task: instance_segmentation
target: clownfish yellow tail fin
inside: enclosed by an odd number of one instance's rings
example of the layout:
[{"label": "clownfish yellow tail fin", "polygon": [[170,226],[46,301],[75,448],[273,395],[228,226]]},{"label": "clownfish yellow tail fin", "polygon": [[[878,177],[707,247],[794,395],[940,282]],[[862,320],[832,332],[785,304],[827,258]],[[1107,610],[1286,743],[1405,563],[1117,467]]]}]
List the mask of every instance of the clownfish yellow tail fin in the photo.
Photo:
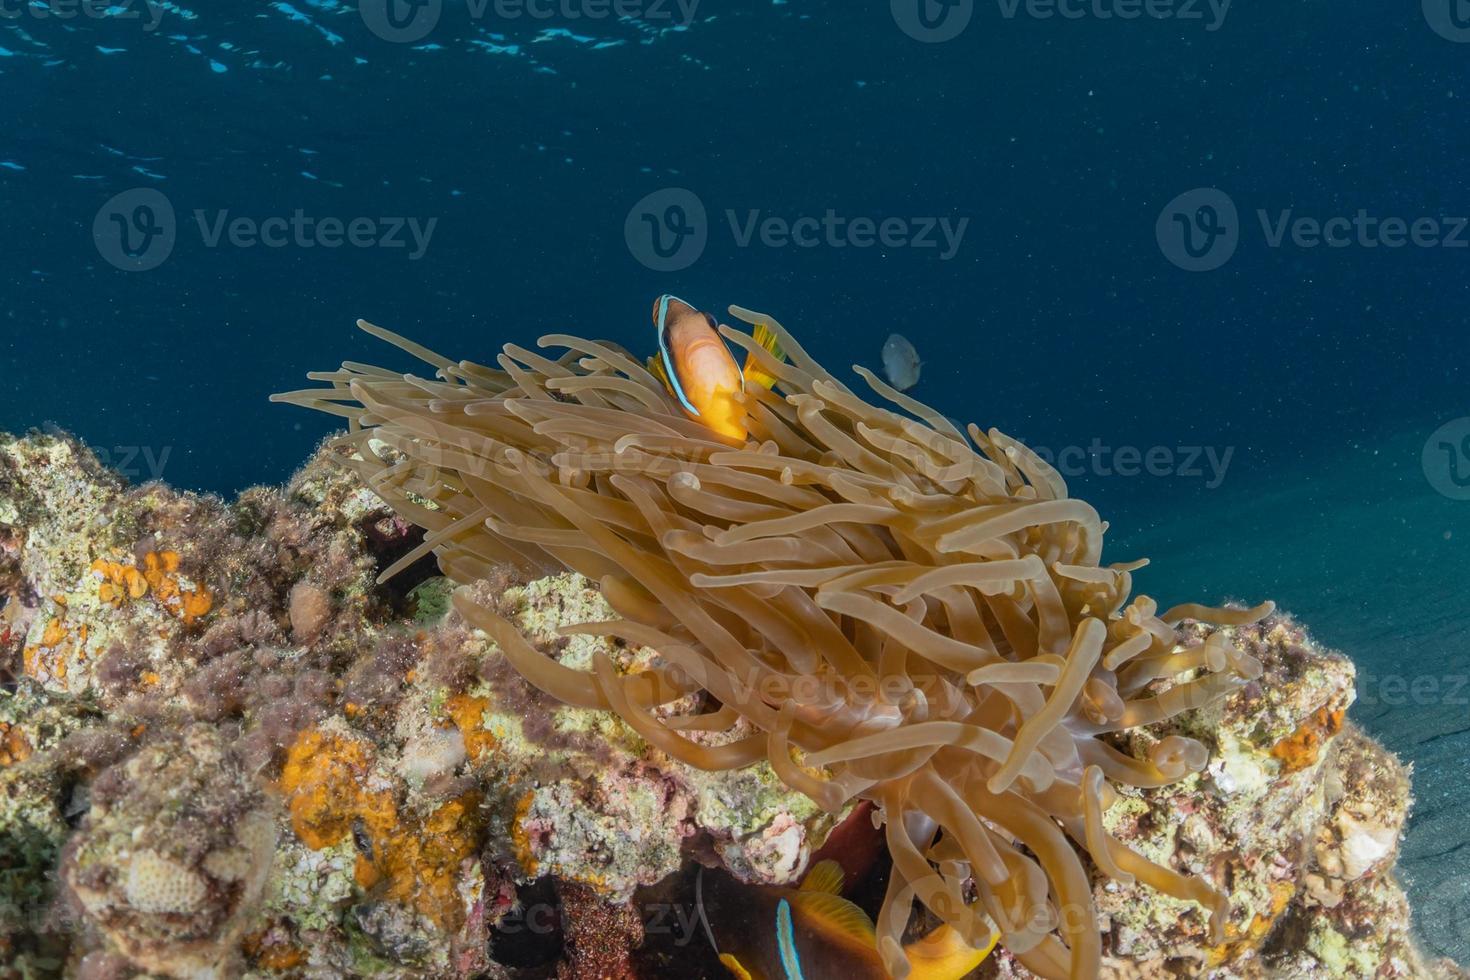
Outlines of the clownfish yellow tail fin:
[{"label": "clownfish yellow tail fin", "polygon": [[[754,325],[753,336],[754,341],[778,360],[785,360],[785,354],[774,331],[766,323],[758,323]],[[777,378],[761,368],[754,352],[747,355],[743,371],[744,378],[748,384],[756,384],[769,389],[776,384]]]},{"label": "clownfish yellow tail fin", "polygon": [[957,980],[971,972],[991,953],[999,939],[999,932],[993,929],[989,942],[982,948],[974,948],[966,943],[959,932],[948,925],[942,925],[924,937],[904,947],[910,966],[909,980]]}]

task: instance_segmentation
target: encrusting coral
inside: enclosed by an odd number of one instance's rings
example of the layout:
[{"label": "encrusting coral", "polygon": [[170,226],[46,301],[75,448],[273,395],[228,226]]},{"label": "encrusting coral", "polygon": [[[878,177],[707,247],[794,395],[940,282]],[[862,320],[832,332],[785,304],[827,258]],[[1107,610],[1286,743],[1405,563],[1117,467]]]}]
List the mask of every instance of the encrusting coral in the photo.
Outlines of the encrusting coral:
[{"label": "encrusting coral", "polygon": [[[445,604],[452,585],[421,563],[383,587],[375,574],[411,553],[418,537],[340,462],[351,447],[321,449],[283,488],[251,488],[229,503],[152,484],[127,488],[76,441],[56,434],[0,438],[0,979],[226,975],[327,978],[716,977],[722,969],[700,935],[693,885],[699,865],[755,885],[791,885],[836,845],[871,913],[888,870],[882,854],[862,859],[854,839],[882,851],[865,803],[834,816],[779,783],[768,762],[708,773],[670,758],[612,712],[568,707],[529,686],[499,648]],[[1428,964],[1412,946],[1407,903],[1393,876],[1396,839],[1408,809],[1407,774],[1347,720],[1341,733],[1320,725],[1352,701],[1352,666],[1276,615],[1257,626],[1210,628],[1187,620],[1172,632],[1174,654],[1229,643],[1262,662],[1264,674],[1220,702],[1103,738],[1135,760],[1171,736],[1195,738],[1210,750],[1208,767],[1163,787],[1119,787],[1105,829],[1158,864],[1230,884],[1226,941],[1212,945],[1199,907],[1096,874],[1090,890],[1102,924],[1103,976],[1230,980],[1464,977],[1451,963]],[[565,669],[584,670],[602,657],[626,677],[661,663],[657,648],[597,635],[558,636],[562,625],[617,618],[594,581],[566,573],[518,583],[500,569],[471,592]],[[146,595],[114,605],[101,599],[96,559],[147,571],[146,554],[174,551],[183,587],[209,589],[213,608],[191,626]],[[248,863],[268,874],[260,895],[231,879],[262,810],[273,817],[274,853]],[[41,641],[59,618],[67,672],[27,671],[25,649]],[[672,724],[707,718],[712,702],[695,691],[658,710]],[[289,607],[302,581],[325,597],[295,636]],[[1034,978],[1010,951],[997,950],[975,976]],[[156,869],[183,870],[178,894],[154,895],[145,886]],[[1315,753],[1286,752],[1303,730],[1316,732]]]},{"label": "encrusting coral", "polygon": [[[1103,737],[1161,722],[1237,690],[1261,674],[1261,664],[1216,632],[1181,650],[1174,628],[1186,618],[1240,626],[1270,614],[1270,603],[1248,610],[1181,606],[1161,614],[1146,596],[1130,600],[1132,564],[1100,565],[1104,524],[1037,455],[995,430],[960,432],[942,416],[857,369],[892,408],[873,406],[822,369],[772,318],[732,307],[740,318],[774,332],[792,361],[779,361],[740,331],[720,331],[777,379],[778,393],[747,387],[748,443],[733,443],[686,416],[638,360],[612,344],[559,335],[540,342],[566,351],[554,359],[508,344],[497,369],[450,359],[368,324],[364,328],[421,358],[437,372],[432,380],[353,363],[311,376],[331,386],[277,397],[348,418],[352,430],[339,441],[369,486],[428,535],[384,577],[431,551],[460,589],[454,603],[534,685],[570,705],[614,712],[658,749],[692,766],[727,771],[765,760],[783,780],[833,814],[858,797],[878,803],[894,868],[878,924],[879,950],[896,978],[908,974],[901,943],[914,897],[978,948],[998,929],[1007,950],[1037,975],[1078,979],[1098,976],[1103,950],[1087,873],[1074,844],[1105,874],[1208,907],[1214,942],[1225,940],[1227,898],[1202,875],[1184,875],[1121,844],[1107,829],[1119,785],[1153,789],[1204,769],[1210,754],[1196,737],[1174,733],[1152,744],[1143,760],[1121,753]],[[625,673],[604,653],[578,670],[548,656],[470,586],[508,565],[529,578],[570,568],[598,582],[618,618],[563,627],[561,634],[613,636],[658,652],[640,671]],[[668,706],[694,695],[706,698],[704,713],[671,715]]]},{"label": "encrusting coral", "polygon": [[277,826],[262,794],[242,778],[239,761],[211,727],[198,725],[148,747],[113,772],[108,782],[94,787],[89,811],[76,838],[68,846],[62,875],[92,920],[122,952],[141,967],[175,976],[225,976],[237,971],[238,944],[255,912],[273,863]]},{"label": "encrusting coral", "polygon": [[[0,536],[17,544],[6,556],[2,651],[8,684],[0,693],[0,979],[9,963],[31,976],[124,977],[121,961],[156,975],[197,976],[207,953],[228,966],[236,953],[252,975],[471,977],[490,969],[491,935],[538,876],[587,886],[609,909],[624,909],[636,889],[678,871],[695,843],[748,880],[779,882],[798,875],[831,819],[758,769],[722,778],[649,757],[648,746],[620,721],[563,708],[529,687],[485,638],[448,609],[448,582],[431,576],[404,593],[373,585],[375,572],[412,547],[412,530],[323,449],[283,488],[252,488],[229,504],[151,484],[129,489],[110,475],[73,439],[35,434],[21,439],[0,435]],[[105,826],[164,802],[195,810],[194,795],[169,795],[189,780],[134,779],[126,769],[152,746],[165,746],[220,793],[255,794],[274,815],[277,844],[261,899],[250,909],[211,884],[199,921],[251,921],[244,934],[197,935],[189,917],[126,916],[124,904],[79,901],[98,868],[132,868],[121,834],[88,832],[90,804],[136,792]],[[570,618],[612,614],[590,582],[569,576],[500,591],[501,608],[525,630],[546,636]],[[206,587],[214,600],[208,613],[190,625],[147,593],[114,604],[100,586],[128,574],[94,562],[149,571],[148,555],[170,553],[155,566],[194,592]],[[228,746],[226,766],[178,750],[180,736],[202,724]],[[62,850],[89,840],[87,876],[59,874]],[[618,647],[588,638],[564,647],[569,659]],[[178,844],[192,847],[200,837],[185,823]],[[642,655],[623,649],[631,670]]]}]

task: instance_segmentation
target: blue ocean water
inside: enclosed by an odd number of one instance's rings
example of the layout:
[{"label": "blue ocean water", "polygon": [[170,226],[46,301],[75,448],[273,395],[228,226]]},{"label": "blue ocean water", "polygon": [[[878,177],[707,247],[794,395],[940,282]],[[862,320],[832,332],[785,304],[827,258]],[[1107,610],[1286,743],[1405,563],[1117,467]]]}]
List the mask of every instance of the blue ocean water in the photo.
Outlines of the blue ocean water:
[{"label": "blue ocean water", "polygon": [[[1405,848],[1416,896],[1436,896],[1470,853],[1470,712],[1448,690],[1470,671],[1470,427],[1467,394],[1470,190],[1463,172],[1470,141],[1470,27],[1457,0],[1398,5],[1104,0],[414,0],[169,3],[0,0],[0,301],[6,369],[0,429],[52,424],[77,432],[132,476],[223,493],[285,478],[331,426],[265,398],[344,358],[376,362],[386,352],[351,325],[363,316],[455,356],[489,361],[501,345],[565,329],[651,350],[650,299],[671,291],[716,312],[733,302],[775,314],[823,362],[877,364],[888,333],[907,335],[925,361],[915,394],[954,418],[996,426],[1045,450],[1113,523],[1113,556],[1153,558],[1139,582],[1162,600],[1274,597],[1371,674],[1439,678],[1440,689],[1402,704],[1367,698],[1355,716],[1416,764],[1420,805]],[[1470,959],[1470,924],[1421,921],[1432,947]]]}]

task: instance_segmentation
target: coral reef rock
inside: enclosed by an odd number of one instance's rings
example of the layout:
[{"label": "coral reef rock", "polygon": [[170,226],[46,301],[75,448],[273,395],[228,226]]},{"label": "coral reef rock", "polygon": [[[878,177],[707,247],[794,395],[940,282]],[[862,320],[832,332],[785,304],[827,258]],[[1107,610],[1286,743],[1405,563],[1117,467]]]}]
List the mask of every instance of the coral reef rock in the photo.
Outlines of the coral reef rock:
[{"label": "coral reef rock", "polygon": [[[1411,804],[1409,774],[1400,762],[1344,717],[1354,697],[1355,670],[1348,659],[1321,648],[1286,614],[1253,626],[1226,629],[1237,645],[1263,662],[1264,676],[1224,701],[1180,716],[1171,723],[1128,733],[1122,748],[1134,755],[1167,734],[1192,734],[1212,749],[1206,770],[1160,789],[1120,791],[1121,800],[1106,814],[1109,828],[1120,840],[1154,860],[1182,871],[1198,873],[1229,890],[1231,912],[1224,944],[1210,945],[1204,911],[1145,889],[1104,879],[1095,886],[1095,899],[1107,925],[1105,977],[1209,977],[1215,980],[1326,980],[1330,978],[1458,978],[1470,975],[1449,961],[1429,962],[1414,942],[1407,896],[1393,874],[1399,840]],[[1032,975],[1002,952],[979,975],[1026,979]],[[1206,628],[1186,623],[1180,630],[1185,644],[1202,642]]]},{"label": "coral reef rock", "polygon": [[93,784],[89,811],[68,847],[63,876],[91,923],[131,960],[153,972],[185,977],[224,975],[237,956],[237,946],[256,909],[274,862],[276,818],[217,732],[205,725],[194,725],[178,735],[153,742]]},{"label": "coral reef rock", "polygon": [[[797,882],[838,819],[784,786],[765,765],[711,774],[669,760],[613,714],[567,708],[529,687],[487,638],[450,611],[447,583],[425,558],[380,586],[376,578],[423,540],[323,449],[283,488],[251,488],[232,502],[119,480],[73,438],[39,433],[0,442],[0,977],[473,977],[719,976],[679,897],[696,861],[755,885]],[[1119,738],[1117,747],[1136,756],[1167,734],[1191,734],[1213,750],[1209,768],[1167,788],[1123,791],[1107,815],[1111,832],[1150,858],[1228,889],[1232,906],[1226,943],[1210,945],[1202,911],[1138,886],[1098,878],[1095,898],[1106,925],[1107,970],[1116,977],[1464,977],[1452,963],[1427,963],[1413,943],[1408,906],[1392,870],[1411,794],[1405,769],[1347,720],[1354,670],[1284,616],[1231,631],[1267,675],[1222,703]],[[594,584],[570,574],[533,581],[484,581],[475,597],[515,622],[564,665],[585,668],[602,651],[625,673],[656,662],[657,652],[557,627],[613,617]],[[996,953],[975,976],[1027,976],[1005,953]],[[691,713],[705,708],[698,694],[660,710]],[[1201,643],[1205,628],[1185,624],[1180,643]]]},{"label": "coral reef rock", "polygon": [[[722,774],[692,770],[661,755],[618,720],[562,707],[528,686],[485,637],[449,610],[447,582],[424,560],[381,587],[376,576],[422,540],[323,450],[284,488],[252,488],[230,503],[153,484],[130,488],[65,435],[0,436],[0,680],[0,975],[177,976],[480,976],[503,969],[492,957],[501,929],[548,887],[566,975],[596,975],[610,955],[621,963],[641,929],[631,896],[699,857],[756,884],[796,881],[835,819],[761,768]],[[613,615],[595,587],[575,575],[530,582],[492,581],[481,588],[563,662],[582,665],[600,648],[634,671],[656,654],[590,637],[560,639],[556,627]]]}]

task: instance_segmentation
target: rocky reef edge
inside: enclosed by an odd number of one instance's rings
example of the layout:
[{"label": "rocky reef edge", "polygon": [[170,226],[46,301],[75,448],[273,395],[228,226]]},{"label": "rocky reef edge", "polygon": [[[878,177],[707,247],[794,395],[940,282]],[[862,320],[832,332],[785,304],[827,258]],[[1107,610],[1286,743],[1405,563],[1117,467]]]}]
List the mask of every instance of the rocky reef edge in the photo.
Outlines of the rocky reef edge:
[{"label": "rocky reef edge", "polygon": [[[423,540],[322,449],[283,487],[250,488],[232,501],[122,480],[78,441],[59,433],[0,437],[0,977],[724,977],[699,924],[692,882],[702,867],[757,887],[797,882],[816,855],[837,857],[863,876],[852,897],[881,893],[885,862],[864,839],[865,811],[832,817],[784,787],[766,767],[705,774],[663,757],[614,716],[558,706],[525,684],[488,640],[448,609],[448,585],[428,559],[381,586],[376,575]],[[1412,798],[1409,770],[1351,722],[1355,669],[1286,614],[1229,632],[1267,671],[1227,701],[1127,735],[1118,746],[1137,755],[1168,734],[1192,734],[1212,749],[1207,770],[1161,790],[1122,790],[1107,819],[1112,833],[1153,860],[1206,877],[1232,898],[1226,942],[1211,944],[1198,908],[1097,875],[1109,977],[1470,977],[1460,966],[1421,953],[1394,863]],[[489,581],[476,586],[566,665],[586,665],[599,649],[634,671],[650,653],[594,637],[557,638],[555,627],[611,615],[591,582],[569,574],[530,582]],[[1000,950],[973,977],[1030,976]],[[1207,628],[1184,623],[1180,643],[1202,643]]]}]

